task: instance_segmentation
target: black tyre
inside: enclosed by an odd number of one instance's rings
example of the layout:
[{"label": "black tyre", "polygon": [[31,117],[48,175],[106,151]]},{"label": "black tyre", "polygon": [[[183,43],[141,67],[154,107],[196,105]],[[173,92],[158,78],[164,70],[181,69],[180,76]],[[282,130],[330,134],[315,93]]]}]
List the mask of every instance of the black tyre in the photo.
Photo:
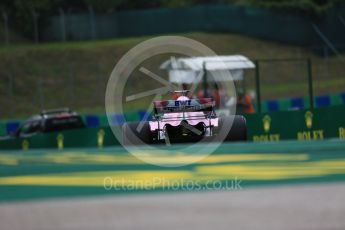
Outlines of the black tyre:
[{"label": "black tyre", "polygon": [[141,122],[135,122],[131,123],[126,123],[122,126],[123,144],[126,145],[134,145],[147,144],[151,144],[152,142],[152,136],[149,125],[149,122],[144,122],[144,123],[141,129],[137,129],[140,123]]},{"label": "black tyre", "polygon": [[[232,117],[220,117],[220,121],[219,125],[220,129],[231,127],[231,128],[225,136],[224,141],[246,141],[247,139],[247,129],[246,120],[243,116],[237,115],[236,115]],[[233,121],[232,126],[231,125],[232,119],[233,117]]]}]

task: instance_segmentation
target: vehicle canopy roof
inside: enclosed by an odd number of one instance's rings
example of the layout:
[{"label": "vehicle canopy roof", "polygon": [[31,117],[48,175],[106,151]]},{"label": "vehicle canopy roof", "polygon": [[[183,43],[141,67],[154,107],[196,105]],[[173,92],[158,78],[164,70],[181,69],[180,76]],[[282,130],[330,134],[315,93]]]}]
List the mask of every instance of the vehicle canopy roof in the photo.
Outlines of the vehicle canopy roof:
[{"label": "vehicle canopy roof", "polygon": [[[207,77],[207,81],[211,82],[239,80],[243,80],[244,74],[244,69],[251,69],[255,68],[255,64],[250,60],[246,57],[242,55],[229,55],[227,56],[213,56],[199,57],[177,58],[178,59],[172,58],[166,61],[161,64],[160,69],[163,69],[169,71],[169,81],[175,83],[189,83],[187,84],[198,82],[201,80],[199,76],[200,72],[212,73],[209,75],[213,77]],[[224,77],[230,75],[224,75],[225,71],[229,72],[233,79]]]}]

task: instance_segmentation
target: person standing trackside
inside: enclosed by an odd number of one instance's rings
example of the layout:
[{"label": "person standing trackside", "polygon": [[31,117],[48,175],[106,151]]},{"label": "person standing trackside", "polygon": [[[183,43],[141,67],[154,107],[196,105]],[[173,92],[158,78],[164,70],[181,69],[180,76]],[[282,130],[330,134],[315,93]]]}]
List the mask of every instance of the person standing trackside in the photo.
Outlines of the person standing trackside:
[{"label": "person standing trackside", "polygon": [[241,91],[239,92],[238,92],[237,109],[238,112],[241,113],[245,113],[250,114],[255,112],[253,104],[252,99],[249,95],[243,94],[245,93]]}]

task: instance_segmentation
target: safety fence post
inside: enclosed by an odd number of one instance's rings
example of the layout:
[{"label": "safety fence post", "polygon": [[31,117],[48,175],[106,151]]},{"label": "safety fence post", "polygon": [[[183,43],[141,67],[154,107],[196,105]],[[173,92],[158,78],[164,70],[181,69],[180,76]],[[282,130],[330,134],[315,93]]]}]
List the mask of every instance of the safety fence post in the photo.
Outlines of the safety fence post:
[{"label": "safety fence post", "polygon": [[256,89],[257,103],[257,107],[258,113],[261,113],[261,100],[260,83],[260,77],[259,62],[257,59],[255,62],[255,68],[256,84]]},{"label": "safety fence post", "polygon": [[314,108],[314,104],[313,87],[312,70],[312,64],[310,59],[307,59],[307,63],[308,79],[308,85],[309,97],[310,109],[312,110]]}]

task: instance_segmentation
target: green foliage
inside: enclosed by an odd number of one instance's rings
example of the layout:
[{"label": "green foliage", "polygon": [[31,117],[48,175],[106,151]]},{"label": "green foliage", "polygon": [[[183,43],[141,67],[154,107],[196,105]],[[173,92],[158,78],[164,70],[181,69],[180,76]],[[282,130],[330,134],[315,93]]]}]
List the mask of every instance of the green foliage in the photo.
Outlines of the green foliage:
[{"label": "green foliage", "polygon": [[117,8],[125,2],[125,0],[84,0],[83,3],[83,5],[85,5],[89,7],[91,7],[97,12],[110,12]]},{"label": "green foliage", "polygon": [[0,5],[1,9],[11,10],[21,12],[24,10],[30,10],[35,9],[39,11],[51,11],[52,9],[61,7],[66,9],[70,8],[82,10],[86,10],[91,5],[96,11],[103,12],[108,12],[113,10],[126,9],[139,9],[161,7],[187,7],[202,4],[240,4],[263,7],[273,9],[304,11],[318,13],[324,12],[335,5],[335,4],[341,0],[258,0],[184,0],[157,0],[145,1],[123,0],[44,0],[1,0]]},{"label": "green foliage", "polygon": [[253,0],[242,0],[241,3],[246,5],[262,7],[270,9],[283,11],[294,12],[299,12],[319,15],[325,12],[335,6],[341,0],[259,0],[261,1]]},{"label": "green foliage", "polygon": [[266,8],[273,10],[302,13],[305,15],[318,16],[324,13],[342,1],[340,0],[154,0],[146,1],[142,0],[138,1],[132,0],[0,0],[0,13],[2,11],[7,13],[10,19],[12,30],[20,31],[20,34],[32,39],[34,20],[34,15],[38,15],[40,25],[44,26],[50,16],[55,15],[59,13],[59,9],[63,9],[67,12],[71,13],[82,12],[87,12],[91,9],[100,14],[123,10],[139,9],[158,8],[164,7],[171,8],[176,8],[189,7],[202,4],[204,5],[211,4],[230,4],[250,6]]}]

